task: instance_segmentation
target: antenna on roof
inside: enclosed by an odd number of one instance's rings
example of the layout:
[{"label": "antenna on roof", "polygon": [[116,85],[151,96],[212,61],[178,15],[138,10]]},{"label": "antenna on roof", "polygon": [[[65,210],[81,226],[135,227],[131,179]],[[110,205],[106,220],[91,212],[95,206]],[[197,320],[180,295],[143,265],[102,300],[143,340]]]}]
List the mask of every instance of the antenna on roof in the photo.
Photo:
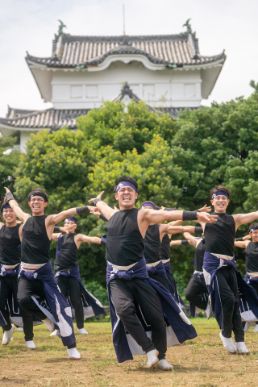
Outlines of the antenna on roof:
[{"label": "antenna on roof", "polygon": [[126,35],[125,26],[125,4],[123,3],[122,7],[123,21],[123,35]]}]

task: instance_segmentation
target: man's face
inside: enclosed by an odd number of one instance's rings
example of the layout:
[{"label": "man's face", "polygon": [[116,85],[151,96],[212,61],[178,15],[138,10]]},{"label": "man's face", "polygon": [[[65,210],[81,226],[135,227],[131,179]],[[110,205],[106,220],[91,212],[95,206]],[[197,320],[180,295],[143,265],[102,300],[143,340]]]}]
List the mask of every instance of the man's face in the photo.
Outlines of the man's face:
[{"label": "man's face", "polygon": [[250,232],[250,234],[252,242],[257,243],[258,241],[258,230],[254,230]]},{"label": "man's face", "polygon": [[8,224],[13,224],[15,223],[16,225],[16,216],[12,208],[4,208],[2,213],[2,217],[3,217],[5,223]]},{"label": "man's face", "polygon": [[118,202],[120,210],[121,209],[128,209],[133,208],[137,199],[138,195],[138,194],[132,187],[128,186],[123,186],[117,191],[115,195],[115,198]]},{"label": "man's face", "polygon": [[28,203],[33,215],[40,215],[44,214],[44,211],[48,204],[41,196],[32,196],[29,201]]},{"label": "man's face", "polygon": [[66,232],[74,233],[77,227],[77,224],[71,220],[67,219],[64,222],[64,227]]},{"label": "man's face", "polygon": [[222,213],[226,212],[226,210],[229,204],[229,198],[225,195],[216,195],[211,201],[211,203],[214,208],[215,212]]}]

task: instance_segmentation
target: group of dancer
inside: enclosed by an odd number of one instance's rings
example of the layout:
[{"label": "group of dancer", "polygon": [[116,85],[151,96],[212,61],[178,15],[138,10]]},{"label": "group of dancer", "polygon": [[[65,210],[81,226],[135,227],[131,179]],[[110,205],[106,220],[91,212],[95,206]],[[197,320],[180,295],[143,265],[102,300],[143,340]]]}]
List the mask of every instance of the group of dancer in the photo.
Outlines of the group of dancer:
[{"label": "group of dancer", "polygon": [[[48,200],[45,192],[38,189],[31,192],[28,199],[31,214],[24,213],[10,192],[7,188],[2,213],[5,224],[0,231],[1,295],[6,291],[5,299],[1,297],[0,314],[0,322],[4,330],[2,344],[8,344],[14,331],[6,307],[8,296],[6,289],[11,288],[18,293],[18,305],[21,311],[26,344],[28,348],[35,348],[33,337],[33,320],[45,321],[52,331],[59,335],[67,349],[70,358],[79,359],[73,327],[71,305],[75,310],[75,318],[79,332],[85,334],[82,302],[80,297],[81,287],[77,256],[77,251],[81,243],[105,243],[106,251],[106,275],[111,317],[113,342],[118,362],[132,359],[134,354],[146,354],[146,367],[151,368],[155,366],[164,371],[174,368],[166,358],[167,346],[178,344],[197,336],[195,329],[184,312],[171,271],[169,253],[170,242],[169,235],[185,232],[193,232],[195,227],[181,225],[185,221],[195,221],[201,224],[204,234],[205,244],[201,243],[204,252],[202,268],[198,262],[197,272],[205,279],[206,286],[199,301],[202,308],[206,307],[210,296],[212,307],[220,328],[220,338],[225,348],[230,352],[245,354],[249,352],[244,340],[244,331],[241,316],[238,277],[234,256],[234,246],[236,230],[240,225],[254,222],[258,217],[258,211],[246,214],[228,215],[226,211],[229,203],[229,191],[224,187],[215,187],[211,194],[211,204],[214,208],[214,213],[207,212],[205,208],[199,211],[187,211],[168,208],[160,208],[150,201],[137,208],[138,190],[137,182],[129,176],[123,176],[116,181],[115,190],[115,198],[118,208],[113,208],[103,201],[101,193],[91,201],[92,205],[69,209],[53,215],[44,215]],[[106,238],[91,237],[81,234],[75,234],[77,225],[75,215],[91,214],[99,215],[106,220]],[[243,313],[253,313],[253,319],[257,318],[258,299],[254,289],[246,283],[247,288],[243,285]],[[51,240],[57,240],[56,279],[51,269],[49,251]],[[251,271],[248,272],[248,282],[257,284],[258,272],[258,259],[252,258]],[[92,308],[96,314],[101,313],[103,309],[95,298]],[[64,227],[55,232],[54,226],[65,220]],[[22,224],[17,224],[16,217],[20,220]],[[19,245],[21,245],[21,255],[19,256]],[[66,301],[68,296],[71,304]],[[19,277],[17,290],[17,275]],[[255,247],[250,254],[254,254]]]},{"label": "group of dancer", "polygon": [[[84,289],[81,282],[77,260],[77,251],[82,243],[101,243],[101,238],[91,237],[81,234],[75,234],[76,224],[75,215],[82,215],[90,212],[91,207],[87,206],[69,209],[53,215],[45,216],[45,210],[48,204],[48,198],[45,192],[38,189],[31,192],[28,197],[28,204],[31,210],[31,214],[24,212],[17,203],[10,191],[6,188],[7,192],[1,209],[4,222],[0,230],[0,262],[1,266],[0,281],[1,302],[0,307],[0,323],[3,329],[2,345],[7,345],[11,340],[14,329],[10,317],[16,310],[16,315],[21,314],[26,347],[32,350],[36,348],[33,331],[34,322],[44,322],[50,331],[61,337],[63,344],[67,347],[68,355],[71,359],[80,359],[80,354],[76,347],[76,341],[74,333],[71,304],[74,309],[76,323],[80,334],[88,333],[83,326],[84,322],[83,299],[86,307],[91,308],[92,315],[105,314],[104,308],[95,297]],[[58,239],[57,257],[55,261],[56,273],[55,277],[50,264],[50,244],[53,239]],[[56,234],[55,225],[65,220],[62,234]],[[17,224],[16,217],[22,222]],[[70,304],[66,301],[69,296]]]}]

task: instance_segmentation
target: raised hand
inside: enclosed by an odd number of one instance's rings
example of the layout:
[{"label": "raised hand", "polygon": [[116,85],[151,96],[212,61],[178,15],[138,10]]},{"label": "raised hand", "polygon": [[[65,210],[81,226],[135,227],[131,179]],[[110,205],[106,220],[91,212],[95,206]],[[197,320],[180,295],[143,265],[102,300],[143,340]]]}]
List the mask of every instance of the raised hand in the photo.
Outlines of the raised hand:
[{"label": "raised hand", "polygon": [[211,206],[207,206],[207,204],[204,205],[204,206],[197,210],[197,211],[202,212],[211,212]]},{"label": "raised hand", "polygon": [[88,200],[88,203],[94,205],[92,206],[96,206],[97,202],[102,200],[102,197],[104,193],[104,191],[101,191],[97,196]]},{"label": "raised hand", "polygon": [[217,221],[218,217],[218,215],[212,215],[206,212],[197,212],[197,220],[202,223],[215,223]]}]

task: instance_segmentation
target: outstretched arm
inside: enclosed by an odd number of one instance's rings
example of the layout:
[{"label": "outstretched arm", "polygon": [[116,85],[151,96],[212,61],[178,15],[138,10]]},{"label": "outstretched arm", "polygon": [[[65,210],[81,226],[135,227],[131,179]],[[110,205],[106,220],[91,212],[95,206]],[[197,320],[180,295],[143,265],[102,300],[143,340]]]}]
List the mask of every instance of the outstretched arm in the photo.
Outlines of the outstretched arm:
[{"label": "outstretched arm", "polygon": [[188,232],[184,232],[184,234],[183,234],[185,238],[188,242],[191,245],[196,248],[199,243],[201,240],[201,238],[195,238],[192,234]]},{"label": "outstretched arm", "polygon": [[188,244],[188,241],[186,240],[172,240],[170,243],[171,248],[173,246],[179,246]]},{"label": "outstretched arm", "polygon": [[236,228],[243,224],[248,224],[253,222],[258,219],[258,211],[254,211],[256,212],[252,212],[244,214],[237,214],[233,215],[234,221],[235,219]]},{"label": "outstretched arm", "polygon": [[247,247],[250,242],[250,240],[244,240],[240,241],[236,241],[234,242],[234,246],[240,248],[244,249],[247,248]]},{"label": "outstretched arm", "polygon": [[101,243],[102,245],[101,238],[94,236],[90,236],[82,234],[77,234],[75,238],[75,242],[78,249],[80,247],[81,243],[96,244],[100,245]]},{"label": "outstretched arm", "polygon": [[218,215],[211,215],[205,212],[189,211],[184,211],[180,210],[170,211],[161,210],[145,209],[141,208],[138,213],[138,223],[141,234],[144,236],[148,226],[151,224],[157,224],[162,223],[167,221],[180,220],[186,221],[191,220],[198,220],[198,222],[212,223],[217,221]]},{"label": "outstretched arm", "polygon": [[85,215],[90,213],[94,211],[95,209],[95,207],[91,206],[82,206],[84,207],[71,208],[60,212],[56,214],[49,215],[47,218],[46,222],[47,226],[52,226],[61,222],[68,217],[76,215],[81,215],[85,214]]}]

